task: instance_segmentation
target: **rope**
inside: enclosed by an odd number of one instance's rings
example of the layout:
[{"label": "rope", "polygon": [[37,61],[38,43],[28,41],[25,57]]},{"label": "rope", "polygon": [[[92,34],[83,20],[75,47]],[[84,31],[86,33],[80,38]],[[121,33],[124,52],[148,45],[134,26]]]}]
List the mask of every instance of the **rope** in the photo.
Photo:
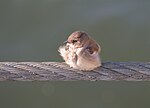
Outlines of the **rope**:
[{"label": "rope", "polygon": [[92,81],[107,80],[105,81],[115,80],[138,81],[145,81],[150,80],[150,63],[136,62],[104,62],[101,67],[91,71],[82,71],[71,68],[63,62],[0,62],[0,81],[72,81],[87,80]]}]

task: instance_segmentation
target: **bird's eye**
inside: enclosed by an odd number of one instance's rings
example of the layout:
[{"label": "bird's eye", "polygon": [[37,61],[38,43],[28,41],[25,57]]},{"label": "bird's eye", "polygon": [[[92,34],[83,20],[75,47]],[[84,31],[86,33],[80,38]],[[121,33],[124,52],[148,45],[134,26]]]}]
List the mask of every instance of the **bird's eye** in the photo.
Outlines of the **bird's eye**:
[{"label": "bird's eye", "polygon": [[78,41],[76,40],[72,40],[72,43],[76,43]]},{"label": "bird's eye", "polygon": [[88,47],[86,48],[90,54],[94,54],[92,53],[94,52],[91,47]]}]

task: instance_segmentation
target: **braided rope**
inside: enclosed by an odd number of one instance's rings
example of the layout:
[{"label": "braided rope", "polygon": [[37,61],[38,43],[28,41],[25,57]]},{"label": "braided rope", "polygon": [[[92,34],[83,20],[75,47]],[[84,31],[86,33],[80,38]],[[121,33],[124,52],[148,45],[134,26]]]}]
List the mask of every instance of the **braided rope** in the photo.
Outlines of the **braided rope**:
[{"label": "braided rope", "polygon": [[117,80],[136,81],[145,81],[150,80],[150,63],[134,62],[104,62],[101,67],[96,69],[92,71],[82,71],[71,68],[69,66],[62,62],[63,63],[57,62],[0,62],[0,81],[48,81],[46,80],[55,81],[67,81],[86,80],[92,81],[105,80]]}]

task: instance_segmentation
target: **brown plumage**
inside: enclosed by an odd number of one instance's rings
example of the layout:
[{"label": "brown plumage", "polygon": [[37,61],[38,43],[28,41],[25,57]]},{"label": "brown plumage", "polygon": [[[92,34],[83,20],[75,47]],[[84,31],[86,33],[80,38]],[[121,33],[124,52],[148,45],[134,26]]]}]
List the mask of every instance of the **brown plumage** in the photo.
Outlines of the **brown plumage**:
[{"label": "brown plumage", "polygon": [[101,61],[99,55],[101,49],[99,44],[94,40],[91,37],[90,38],[88,34],[82,31],[76,31],[72,33],[68,38],[64,45],[65,46],[60,46],[59,50],[60,54],[67,64],[74,68],[81,70],[92,70],[100,66],[101,66]]}]

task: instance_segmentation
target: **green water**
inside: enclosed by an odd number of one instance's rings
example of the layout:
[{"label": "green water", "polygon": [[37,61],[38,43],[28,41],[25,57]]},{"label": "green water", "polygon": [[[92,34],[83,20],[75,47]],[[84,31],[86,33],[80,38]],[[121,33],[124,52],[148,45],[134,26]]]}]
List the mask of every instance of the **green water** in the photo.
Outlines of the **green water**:
[{"label": "green water", "polygon": [[[6,0],[0,0],[0,61],[62,61],[57,50],[62,43],[74,30],[83,30],[90,34],[102,47],[101,57],[103,61],[150,61],[150,1],[148,0],[76,0]],[[66,108],[142,108],[149,108],[150,88],[149,82],[29,82],[22,83],[18,82],[0,82],[0,108],[42,108],[59,108],[57,107]]]},{"label": "green water", "polygon": [[106,82],[100,81],[102,82],[33,82],[24,83],[18,82],[4,82],[0,84],[0,107],[3,108],[149,108],[149,100],[150,96],[149,93],[150,89],[150,85],[149,82]]}]

